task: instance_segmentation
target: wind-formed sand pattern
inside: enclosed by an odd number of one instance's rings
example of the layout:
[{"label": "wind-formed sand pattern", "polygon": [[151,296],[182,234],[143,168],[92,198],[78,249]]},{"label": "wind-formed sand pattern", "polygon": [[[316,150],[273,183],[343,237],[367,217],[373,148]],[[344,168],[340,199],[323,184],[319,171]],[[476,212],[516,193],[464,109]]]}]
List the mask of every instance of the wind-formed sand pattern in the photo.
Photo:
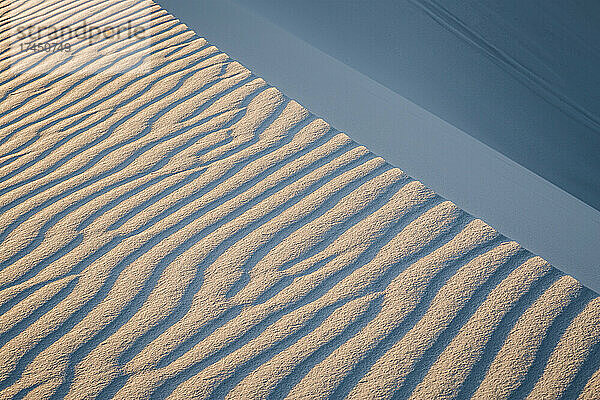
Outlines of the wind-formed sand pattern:
[{"label": "wind-formed sand pattern", "polygon": [[[600,299],[597,295],[368,151],[225,55],[149,0],[5,0],[0,3],[0,333],[0,398],[30,399],[351,398],[446,399],[453,398],[504,399],[600,399]],[[144,37],[71,38],[69,51],[23,50],[15,26],[78,26],[84,21],[87,25],[144,27]]]}]

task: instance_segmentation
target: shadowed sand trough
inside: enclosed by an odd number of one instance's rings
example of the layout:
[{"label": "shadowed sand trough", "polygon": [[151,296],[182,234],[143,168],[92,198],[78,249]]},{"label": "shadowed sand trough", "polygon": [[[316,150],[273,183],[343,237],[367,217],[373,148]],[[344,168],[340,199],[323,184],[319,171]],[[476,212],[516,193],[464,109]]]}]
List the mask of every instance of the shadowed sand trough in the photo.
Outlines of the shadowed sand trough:
[{"label": "shadowed sand trough", "polygon": [[[0,397],[37,399],[146,398],[397,398],[600,399],[600,299],[597,295],[390,165],[327,124],[203,40],[151,1],[85,0],[18,0],[0,2],[0,215]],[[79,26],[84,20],[87,25],[144,27],[141,37],[69,38],[70,51],[23,50],[14,29],[20,26]],[[35,40],[48,43],[48,35]]]}]

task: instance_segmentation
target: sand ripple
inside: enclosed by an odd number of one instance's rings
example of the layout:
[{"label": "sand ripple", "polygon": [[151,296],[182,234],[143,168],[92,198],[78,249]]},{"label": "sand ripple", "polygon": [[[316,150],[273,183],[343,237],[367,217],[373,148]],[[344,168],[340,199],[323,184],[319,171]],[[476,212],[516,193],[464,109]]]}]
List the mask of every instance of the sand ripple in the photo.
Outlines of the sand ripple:
[{"label": "sand ripple", "polygon": [[[600,399],[600,301],[597,295],[376,156],[219,51],[149,0],[14,0],[0,5],[0,148],[0,397],[37,399],[266,398],[555,399]],[[20,43],[13,30],[15,26],[72,25],[95,25],[144,27],[145,38],[70,39],[70,53],[15,51]]]}]

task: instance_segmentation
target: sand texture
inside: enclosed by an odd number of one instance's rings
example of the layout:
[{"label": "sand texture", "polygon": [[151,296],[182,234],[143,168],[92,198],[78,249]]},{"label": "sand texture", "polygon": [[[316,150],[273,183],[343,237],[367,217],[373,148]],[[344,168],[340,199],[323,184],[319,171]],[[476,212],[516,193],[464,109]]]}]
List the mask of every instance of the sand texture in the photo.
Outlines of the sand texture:
[{"label": "sand texture", "polygon": [[[215,48],[150,0],[0,0],[0,398],[5,399],[260,399],[386,399],[559,399],[600,399],[600,299],[596,294],[367,150]],[[144,38],[69,39],[70,52],[21,50],[15,26],[77,26],[84,20],[88,25],[144,27]]]}]

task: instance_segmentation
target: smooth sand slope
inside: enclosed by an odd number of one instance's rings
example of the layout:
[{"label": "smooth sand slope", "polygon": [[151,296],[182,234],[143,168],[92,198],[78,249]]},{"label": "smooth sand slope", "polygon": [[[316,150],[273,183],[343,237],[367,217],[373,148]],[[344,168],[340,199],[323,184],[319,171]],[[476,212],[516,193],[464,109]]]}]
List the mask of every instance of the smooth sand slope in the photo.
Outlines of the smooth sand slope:
[{"label": "smooth sand slope", "polygon": [[[85,0],[4,0],[0,10],[0,397],[36,399],[345,398],[600,399],[600,298],[591,291],[369,152],[200,38],[151,1]],[[80,26],[81,22],[98,27],[144,27],[144,37],[69,39],[70,52],[21,51],[18,26]]]}]

